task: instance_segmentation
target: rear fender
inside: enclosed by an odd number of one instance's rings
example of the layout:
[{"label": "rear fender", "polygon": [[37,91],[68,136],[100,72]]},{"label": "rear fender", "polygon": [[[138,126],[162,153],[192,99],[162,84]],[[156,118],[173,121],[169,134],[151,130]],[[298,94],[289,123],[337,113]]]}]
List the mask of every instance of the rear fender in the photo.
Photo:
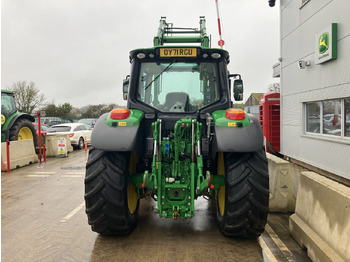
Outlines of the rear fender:
[{"label": "rear fender", "polygon": [[19,120],[23,119],[27,119],[32,122],[35,122],[35,118],[32,116],[28,114],[21,113],[17,113],[10,116],[8,121],[6,122],[5,123],[3,127],[5,129],[10,129],[14,124],[16,122]]},{"label": "rear fender", "polygon": [[103,114],[97,121],[92,131],[91,140],[91,145],[96,148],[105,151],[134,151],[138,153],[142,151],[143,142],[142,141],[143,135],[140,126],[145,113],[139,110],[130,109],[130,115],[127,119],[121,120],[113,120],[109,117],[110,113]]},{"label": "rear fender", "polygon": [[6,120],[5,121],[4,125],[2,125],[2,140],[8,140],[9,138],[10,131],[9,131],[16,122],[22,119],[26,119],[32,122],[35,122],[35,118],[32,116],[28,114],[22,113],[16,112],[18,113],[13,114]]},{"label": "rear fender", "polygon": [[216,154],[218,152],[252,152],[260,150],[263,147],[264,139],[262,130],[258,120],[254,115],[246,113],[246,119],[242,121],[230,121],[224,117],[221,111],[219,115],[216,110],[213,115],[215,125],[214,126],[215,135],[213,139],[213,154]]}]

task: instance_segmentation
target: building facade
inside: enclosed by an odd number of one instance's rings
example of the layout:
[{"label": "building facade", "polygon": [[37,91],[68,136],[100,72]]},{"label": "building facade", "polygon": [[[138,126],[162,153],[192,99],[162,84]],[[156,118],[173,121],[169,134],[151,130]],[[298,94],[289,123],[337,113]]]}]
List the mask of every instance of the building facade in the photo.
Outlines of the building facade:
[{"label": "building facade", "polygon": [[326,171],[348,180],[350,179],[350,0],[280,0],[281,34],[280,79],[281,83],[281,152],[286,156]]}]

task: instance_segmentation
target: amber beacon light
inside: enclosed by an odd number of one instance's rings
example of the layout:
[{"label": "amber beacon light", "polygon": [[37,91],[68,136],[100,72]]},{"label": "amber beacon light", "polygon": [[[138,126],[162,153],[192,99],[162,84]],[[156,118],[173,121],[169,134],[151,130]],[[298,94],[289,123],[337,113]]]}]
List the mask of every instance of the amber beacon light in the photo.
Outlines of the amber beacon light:
[{"label": "amber beacon light", "polygon": [[119,108],[115,108],[117,109],[113,109],[110,114],[110,118],[116,120],[120,120],[127,119],[130,115],[130,111],[129,109]]},{"label": "amber beacon light", "polygon": [[238,109],[227,109],[226,112],[226,118],[230,120],[244,120],[245,118],[245,114],[244,110]]}]

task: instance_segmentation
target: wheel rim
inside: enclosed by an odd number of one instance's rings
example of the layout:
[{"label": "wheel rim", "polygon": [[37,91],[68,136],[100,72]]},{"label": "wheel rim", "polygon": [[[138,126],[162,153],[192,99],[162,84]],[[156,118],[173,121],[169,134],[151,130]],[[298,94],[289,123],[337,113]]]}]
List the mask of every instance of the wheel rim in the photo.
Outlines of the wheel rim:
[{"label": "wheel rim", "polygon": [[84,146],[84,141],[81,137],[80,139],[80,145],[79,143],[80,148],[83,148]]},{"label": "wheel rim", "polygon": [[[222,186],[219,188],[217,200],[220,214],[222,216],[224,216],[225,208],[225,186]],[[222,152],[220,152],[218,158],[217,175],[225,176],[225,175],[224,156]]]},{"label": "wheel rim", "polygon": [[[129,182],[127,191],[128,201],[128,205],[129,211],[132,215],[136,210],[138,202],[138,195],[136,191],[136,187],[135,184],[130,184]],[[137,156],[135,152],[132,152],[130,156],[129,167],[129,174],[131,175],[136,173]]]},{"label": "wheel rim", "polygon": [[22,127],[19,131],[18,136],[18,140],[33,140],[33,135],[31,130],[29,129],[31,128],[26,127]]}]

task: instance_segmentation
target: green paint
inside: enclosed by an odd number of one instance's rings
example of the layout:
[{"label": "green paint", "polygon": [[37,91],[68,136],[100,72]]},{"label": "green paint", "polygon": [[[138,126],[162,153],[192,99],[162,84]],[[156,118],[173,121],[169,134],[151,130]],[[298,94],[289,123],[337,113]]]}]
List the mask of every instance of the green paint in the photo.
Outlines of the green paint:
[{"label": "green paint", "polygon": [[[204,17],[200,17],[200,29],[188,29],[184,28],[180,31],[173,28],[172,23],[167,23],[165,18],[161,18],[157,34],[153,41],[154,47],[164,45],[164,43],[200,43],[204,47],[209,47],[209,38],[206,33],[206,21]],[[183,36],[186,34],[191,34],[191,36]]]},{"label": "green paint", "polygon": [[337,57],[337,23],[332,23],[332,59],[336,59]]},{"label": "green paint", "polygon": [[168,137],[162,137],[160,144],[159,141],[159,136],[161,128],[161,122],[159,119],[152,124],[154,142],[157,146],[156,152],[153,156],[152,168],[151,172],[145,171],[144,175],[136,174],[131,177],[130,181],[140,188],[142,185],[147,188],[158,197],[158,212],[161,217],[172,218],[189,218],[194,216],[194,200],[199,196],[204,194],[208,189],[208,185],[212,184],[216,189],[225,184],[224,177],[210,174],[208,170],[205,177],[203,174],[203,157],[194,153],[192,162],[192,136],[195,145],[194,150],[196,150],[197,143],[201,140],[202,124],[195,119],[184,118],[177,121],[174,127],[174,132],[171,132]]},{"label": "green paint", "polygon": [[10,123],[15,118],[19,116],[17,115],[22,115],[30,117],[29,115],[24,113],[18,112],[17,108],[16,107],[14,93],[16,92],[9,90],[1,90],[1,103],[2,107],[1,114],[1,127],[2,133],[1,138],[1,142],[5,142],[7,138],[6,137],[5,133],[6,131],[9,135],[9,129],[17,122]]}]

